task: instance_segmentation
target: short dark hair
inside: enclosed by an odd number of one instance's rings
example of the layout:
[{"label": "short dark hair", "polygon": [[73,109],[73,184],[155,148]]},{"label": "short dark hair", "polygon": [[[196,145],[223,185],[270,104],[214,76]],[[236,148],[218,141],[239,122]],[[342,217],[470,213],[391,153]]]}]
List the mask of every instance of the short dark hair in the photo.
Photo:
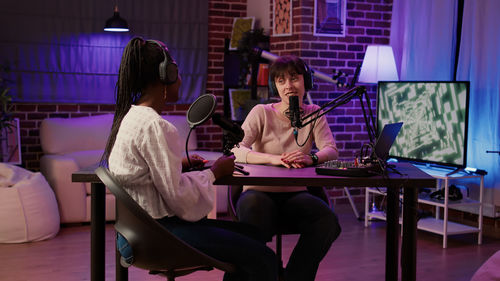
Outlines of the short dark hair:
[{"label": "short dark hair", "polygon": [[278,91],[276,87],[275,82],[276,77],[283,75],[286,73],[293,74],[291,73],[296,73],[304,76],[304,83],[306,80],[305,74],[306,76],[308,69],[304,61],[300,58],[296,56],[290,55],[287,55],[280,57],[275,61],[274,61],[270,68],[269,75],[269,83],[270,91],[271,95],[278,95]]},{"label": "short dark hair", "polygon": [[302,75],[306,74],[307,70],[305,63],[302,59],[296,56],[290,55],[287,55],[280,57],[271,65],[269,73],[271,82],[274,82],[275,78],[287,72],[289,73],[293,73],[295,72]]}]

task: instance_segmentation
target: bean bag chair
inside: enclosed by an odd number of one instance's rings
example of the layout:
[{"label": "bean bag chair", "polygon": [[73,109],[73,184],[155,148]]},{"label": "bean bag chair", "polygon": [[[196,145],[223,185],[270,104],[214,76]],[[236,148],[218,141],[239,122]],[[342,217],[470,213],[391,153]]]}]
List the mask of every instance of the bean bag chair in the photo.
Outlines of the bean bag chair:
[{"label": "bean bag chair", "polygon": [[53,191],[41,173],[35,173],[10,164],[0,163],[0,243],[18,243],[45,240],[53,237],[58,233],[60,225],[60,218],[56,199]]}]

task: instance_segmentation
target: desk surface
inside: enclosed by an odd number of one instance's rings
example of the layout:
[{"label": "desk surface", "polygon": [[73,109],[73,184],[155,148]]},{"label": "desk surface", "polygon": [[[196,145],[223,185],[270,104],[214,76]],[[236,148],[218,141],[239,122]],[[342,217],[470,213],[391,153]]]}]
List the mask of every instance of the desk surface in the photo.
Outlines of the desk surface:
[{"label": "desk surface", "polygon": [[72,182],[78,182],[97,183],[101,183],[101,181],[95,173],[96,168],[97,170],[98,164],[94,164],[96,165],[89,166],[82,169],[72,174]]},{"label": "desk surface", "polygon": [[[245,170],[251,173],[248,175],[242,175],[238,173],[217,180],[214,184],[219,185],[255,185],[278,186],[286,185],[291,186],[329,186],[372,187],[377,186],[432,187],[436,185],[436,179],[409,163],[397,163],[396,168],[402,175],[392,172],[388,173],[388,177],[377,176],[367,177],[338,177],[326,175],[317,175],[314,167],[308,167],[300,169],[290,169],[283,167],[262,165],[244,164]],[[94,172],[97,166],[92,166],[81,170],[72,174],[72,182],[81,182],[100,183],[99,179]]]},{"label": "desk surface", "polygon": [[378,176],[366,177],[340,177],[316,174],[314,167],[308,167],[300,169],[289,169],[284,167],[261,165],[244,164],[245,168],[250,174],[248,175],[242,175],[238,173],[216,180],[215,185],[241,185],[292,186],[339,186],[362,187],[387,186],[422,187],[435,186],[436,180],[431,176],[409,163],[397,163],[395,168],[403,175],[392,172],[388,173],[387,177]]}]

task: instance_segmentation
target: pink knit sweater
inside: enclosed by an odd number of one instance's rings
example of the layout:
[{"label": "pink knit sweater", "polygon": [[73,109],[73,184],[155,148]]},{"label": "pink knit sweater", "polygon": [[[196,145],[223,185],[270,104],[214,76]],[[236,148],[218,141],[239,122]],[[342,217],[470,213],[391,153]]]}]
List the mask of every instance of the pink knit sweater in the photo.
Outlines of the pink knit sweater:
[{"label": "pink knit sweater", "polygon": [[[232,150],[236,157],[236,161],[242,163],[247,163],[247,154],[251,151],[280,155],[283,153],[299,150],[306,154],[310,153],[314,142],[319,151],[328,147],[337,150],[335,142],[325,116],[323,116],[316,121],[309,124],[298,131],[298,144],[306,143],[301,147],[298,146],[294,138],[293,131],[290,120],[275,108],[273,104],[259,104],[252,109],[246,118],[242,126],[245,133],[244,138],[240,144]],[[245,186],[245,189],[253,189],[271,192],[288,192],[301,190],[305,190],[305,187],[287,187]],[[320,108],[316,105],[309,105],[303,104],[304,116]],[[332,155],[329,159],[333,159],[335,155]],[[310,138],[307,137],[311,131]]]}]

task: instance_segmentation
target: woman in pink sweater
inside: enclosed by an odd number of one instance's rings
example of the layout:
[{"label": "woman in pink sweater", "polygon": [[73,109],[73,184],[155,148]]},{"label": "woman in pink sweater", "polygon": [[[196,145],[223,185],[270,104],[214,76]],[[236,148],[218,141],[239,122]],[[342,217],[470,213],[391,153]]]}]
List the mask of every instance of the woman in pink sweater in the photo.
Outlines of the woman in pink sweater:
[{"label": "woman in pink sweater", "polygon": [[[270,68],[270,91],[279,94],[281,101],[273,104],[259,104],[250,111],[242,126],[246,135],[237,148],[232,149],[237,162],[254,164],[281,165],[290,168],[301,168],[337,158],[338,152],[332,133],[324,116],[297,131],[297,138],[295,138],[288,111],[289,96],[298,96],[300,110],[302,115],[307,115],[320,108],[316,105],[307,105],[302,103],[305,94],[312,86],[311,74],[307,66],[300,58],[293,56],[284,56],[275,61]],[[257,226],[269,242],[276,233],[277,220],[293,229],[297,229],[300,234],[300,238],[290,257],[284,273],[285,281],[299,280],[303,281],[314,280],[320,262],[328,251],[331,245],[341,232],[337,217],[325,202],[309,193],[306,187],[272,186],[245,186],[244,191],[237,202],[236,209],[239,220]],[[314,143],[317,148],[317,153],[311,153]]]}]

